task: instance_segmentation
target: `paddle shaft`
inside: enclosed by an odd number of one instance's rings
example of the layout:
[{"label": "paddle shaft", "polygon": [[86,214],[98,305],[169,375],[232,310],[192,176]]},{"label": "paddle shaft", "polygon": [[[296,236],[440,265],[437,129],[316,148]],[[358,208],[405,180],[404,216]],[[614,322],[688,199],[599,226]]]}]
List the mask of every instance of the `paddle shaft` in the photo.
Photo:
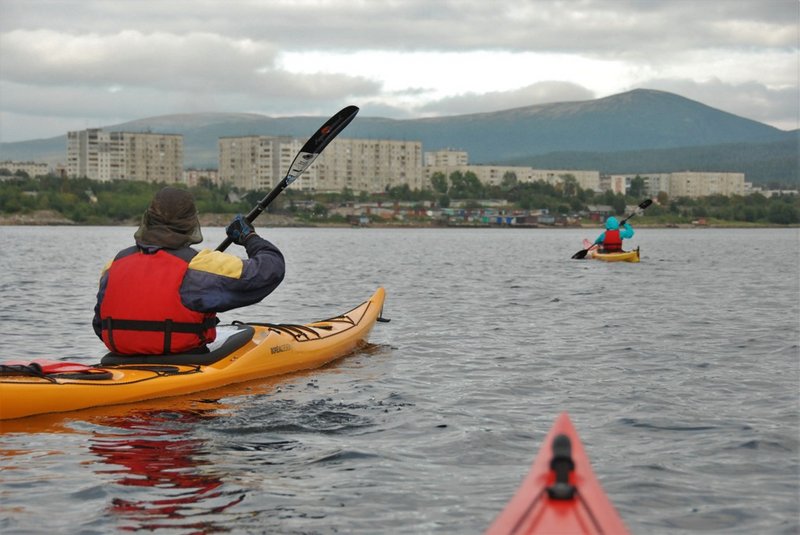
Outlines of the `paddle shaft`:
[{"label": "paddle shaft", "polygon": [[636,215],[638,215],[634,212],[628,216],[619,223],[619,226],[622,227],[627,223],[627,221]]},{"label": "paddle shaft", "polygon": [[[324,149],[355,117],[359,110],[357,106],[347,106],[326,121],[303,146],[295,157],[285,177],[249,212],[245,218],[248,223],[252,223],[271,203],[275,198],[304,172]],[[224,251],[233,241],[229,236],[217,247],[216,251]]]}]

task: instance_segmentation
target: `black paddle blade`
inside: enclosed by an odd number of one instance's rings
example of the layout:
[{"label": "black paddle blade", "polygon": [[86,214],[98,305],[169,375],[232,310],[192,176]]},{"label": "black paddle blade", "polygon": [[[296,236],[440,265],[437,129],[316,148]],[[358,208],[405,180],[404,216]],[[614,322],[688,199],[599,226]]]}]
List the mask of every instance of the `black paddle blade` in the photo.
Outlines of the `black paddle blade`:
[{"label": "black paddle blade", "polygon": [[584,249],[580,251],[579,251],[570,258],[575,259],[584,259],[587,255],[589,250],[588,249]]},{"label": "black paddle blade", "polygon": [[650,206],[653,202],[652,199],[647,199],[640,203],[639,206],[640,209],[645,209]]},{"label": "black paddle blade", "polygon": [[353,120],[359,111],[357,106],[351,105],[342,109],[333,116],[314,133],[304,145],[300,151],[315,154],[321,153],[328,144]]},{"label": "black paddle blade", "polygon": [[350,105],[344,108],[329,119],[312,135],[299,151],[292,163],[282,184],[284,188],[294,182],[298,176],[304,172],[324,149],[355,117],[359,110],[357,106]]}]

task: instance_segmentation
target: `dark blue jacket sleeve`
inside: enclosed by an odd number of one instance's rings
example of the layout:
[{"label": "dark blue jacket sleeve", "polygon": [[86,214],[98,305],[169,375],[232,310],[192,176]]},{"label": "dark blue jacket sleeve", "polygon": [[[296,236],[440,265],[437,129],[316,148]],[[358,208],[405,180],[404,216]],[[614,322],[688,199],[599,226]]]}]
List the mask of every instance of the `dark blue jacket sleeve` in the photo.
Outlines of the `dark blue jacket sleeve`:
[{"label": "dark blue jacket sleeve", "polygon": [[283,255],[275,245],[260,236],[255,235],[249,238],[244,244],[249,259],[243,259],[227,253],[215,251],[202,251],[191,260],[180,290],[182,302],[187,307],[198,312],[221,312],[258,303],[278,287],[285,275],[285,263]]}]

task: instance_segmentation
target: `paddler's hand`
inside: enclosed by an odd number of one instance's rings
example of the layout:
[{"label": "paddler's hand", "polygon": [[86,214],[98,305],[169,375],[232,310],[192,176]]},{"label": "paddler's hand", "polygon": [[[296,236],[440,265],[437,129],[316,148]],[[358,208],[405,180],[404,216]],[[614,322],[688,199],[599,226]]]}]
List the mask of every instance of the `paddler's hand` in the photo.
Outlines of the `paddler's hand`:
[{"label": "paddler's hand", "polygon": [[237,214],[233,221],[226,229],[226,233],[233,242],[239,245],[244,245],[245,241],[256,234],[253,228],[241,214]]}]

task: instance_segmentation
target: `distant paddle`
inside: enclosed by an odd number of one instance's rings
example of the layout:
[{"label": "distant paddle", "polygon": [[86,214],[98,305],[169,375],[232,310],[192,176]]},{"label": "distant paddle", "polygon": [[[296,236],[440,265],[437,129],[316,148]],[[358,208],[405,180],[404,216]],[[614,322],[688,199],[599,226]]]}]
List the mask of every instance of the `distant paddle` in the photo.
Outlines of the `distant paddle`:
[{"label": "distant paddle", "polygon": [[[599,244],[593,244],[593,245],[585,249],[580,250],[571,257],[573,259],[581,259],[585,258],[589,251],[597,246]],[[638,208],[643,210],[650,206],[654,202],[650,199],[646,199],[638,205]],[[621,229],[628,220],[636,215],[636,212],[634,212],[621,221],[619,225]]]},{"label": "distant paddle", "polygon": [[[285,177],[274,187],[272,191],[257,204],[245,218],[251,224],[281,192],[293,182],[305,171],[324,149],[355,117],[359,110],[357,106],[347,106],[328,119],[303,146],[295,157]],[[216,251],[223,251],[233,242],[229,236],[217,247]]]}]

